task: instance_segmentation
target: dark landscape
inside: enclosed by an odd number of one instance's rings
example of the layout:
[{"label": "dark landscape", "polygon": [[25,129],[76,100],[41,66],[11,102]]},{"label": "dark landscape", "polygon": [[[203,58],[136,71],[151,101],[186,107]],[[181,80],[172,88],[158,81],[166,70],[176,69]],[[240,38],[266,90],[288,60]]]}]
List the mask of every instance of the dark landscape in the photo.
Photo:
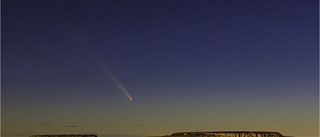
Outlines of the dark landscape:
[{"label": "dark landscape", "polygon": [[[284,137],[283,135],[277,132],[265,132],[247,131],[224,131],[222,132],[180,132],[174,133],[170,135],[160,136],[158,137]],[[97,135],[81,134],[55,134],[53,135],[34,135],[29,137],[98,137]]]},{"label": "dark landscape", "polygon": [[283,135],[277,132],[260,132],[242,131],[225,131],[221,132],[183,132],[173,133],[173,134],[166,136],[162,136],[165,137],[284,137]]}]

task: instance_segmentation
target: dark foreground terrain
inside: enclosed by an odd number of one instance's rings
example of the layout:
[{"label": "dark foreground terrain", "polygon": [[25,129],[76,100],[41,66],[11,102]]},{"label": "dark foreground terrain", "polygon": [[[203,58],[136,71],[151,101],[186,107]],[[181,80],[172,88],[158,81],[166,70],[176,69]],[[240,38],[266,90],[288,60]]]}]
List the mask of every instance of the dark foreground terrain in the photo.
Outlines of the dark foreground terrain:
[{"label": "dark foreground terrain", "polygon": [[[170,135],[162,136],[158,136],[161,137],[284,137],[284,136],[277,132],[256,132],[242,131],[238,132],[234,131],[235,132],[231,131],[227,132],[182,132],[174,133]],[[34,135],[29,137],[97,137],[97,135],[79,134],[56,134],[54,135]]]},{"label": "dark foreground terrain", "polygon": [[172,135],[162,136],[163,137],[284,137],[284,136],[277,132],[256,132],[244,131],[236,132],[230,131],[232,132],[181,132],[170,134]]},{"label": "dark foreground terrain", "polygon": [[83,134],[57,134],[53,135],[38,135],[28,136],[31,137],[97,137],[97,135],[93,135]]}]

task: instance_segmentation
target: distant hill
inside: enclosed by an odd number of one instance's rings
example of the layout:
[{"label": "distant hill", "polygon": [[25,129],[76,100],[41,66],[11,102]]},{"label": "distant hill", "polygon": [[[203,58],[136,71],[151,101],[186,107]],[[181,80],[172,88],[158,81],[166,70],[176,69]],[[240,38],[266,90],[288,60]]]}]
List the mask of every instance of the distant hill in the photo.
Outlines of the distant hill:
[{"label": "distant hill", "polygon": [[55,134],[53,135],[38,135],[28,136],[31,137],[97,137],[97,135],[82,134]]},{"label": "distant hill", "polygon": [[242,131],[225,131],[223,132],[181,132],[170,134],[172,135],[162,136],[163,137],[284,137],[284,136],[277,132],[260,132]]}]

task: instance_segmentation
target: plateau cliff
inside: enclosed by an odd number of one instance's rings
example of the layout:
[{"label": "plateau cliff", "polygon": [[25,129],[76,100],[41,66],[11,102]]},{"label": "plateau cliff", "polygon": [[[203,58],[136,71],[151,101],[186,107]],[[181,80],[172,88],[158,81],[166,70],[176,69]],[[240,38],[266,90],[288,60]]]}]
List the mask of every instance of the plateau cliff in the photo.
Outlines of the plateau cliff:
[{"label": "plateau cliff", "polygon": [[31,137],[97,137],[97,135],[93,135],[83,134],[57,134],[53,135],[38,135],[28,136]]},{"label": "plateau cliff", "polygon": [[174,133],[165,137],[284,137],[284,136],[277,132],[255,132],[245,131],[241,131],[239,132],[182,132]]}]

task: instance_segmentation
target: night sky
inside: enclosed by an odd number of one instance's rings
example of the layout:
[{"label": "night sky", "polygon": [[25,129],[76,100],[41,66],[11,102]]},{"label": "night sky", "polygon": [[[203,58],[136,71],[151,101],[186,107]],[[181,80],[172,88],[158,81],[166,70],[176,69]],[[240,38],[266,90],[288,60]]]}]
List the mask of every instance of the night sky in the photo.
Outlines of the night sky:
[{"label": "night sky", "polygon": [[273,131],[292,136],[319,136],[319,0],[194,0],[59,0],[1,0],[1,132],[4,137],[32,135],[36,134],[91,133],[101,136],[139,136],[166,135],[174,132],[195,131]]}]

